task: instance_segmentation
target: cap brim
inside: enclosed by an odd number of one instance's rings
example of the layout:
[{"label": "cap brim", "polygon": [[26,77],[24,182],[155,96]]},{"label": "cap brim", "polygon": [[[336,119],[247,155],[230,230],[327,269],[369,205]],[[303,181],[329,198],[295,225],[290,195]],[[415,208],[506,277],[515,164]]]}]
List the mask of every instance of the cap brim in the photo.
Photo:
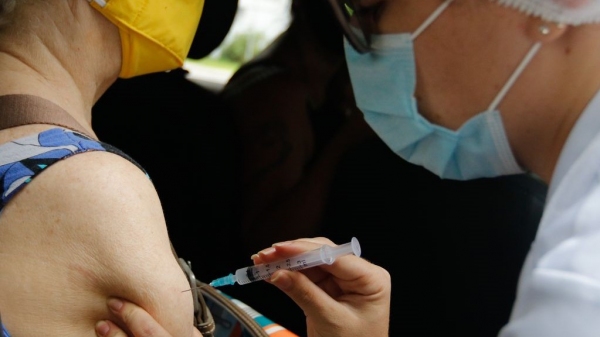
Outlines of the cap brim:
[{"label": "cap brim", "polygon": [[205,0],[203,14],[199,24],[198,29],[187,58],[196,59],[200,59],[207,56],[221,44],[228,33],[230,29],[237,11],[238,5],[238,0]]}]

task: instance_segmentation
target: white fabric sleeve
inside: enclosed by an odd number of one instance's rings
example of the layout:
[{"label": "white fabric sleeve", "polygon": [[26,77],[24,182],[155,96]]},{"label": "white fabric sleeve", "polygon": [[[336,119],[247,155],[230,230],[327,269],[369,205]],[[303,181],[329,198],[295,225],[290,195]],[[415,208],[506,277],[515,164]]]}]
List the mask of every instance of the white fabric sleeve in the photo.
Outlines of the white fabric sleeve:
[{"label": "white fabric sleeve", "polygon": [[583,196],[579,202],[575,202],[572,208],[553,212],[558,215],[541,228],[535,244],[540,251],[534,252],[532,256],[540,256],[536,260],[528,261],[530,272],[524,269],[517,299],[510,322],[501,330],[500,337],[585,337],[600,336],[600,188],[596,186]]}]

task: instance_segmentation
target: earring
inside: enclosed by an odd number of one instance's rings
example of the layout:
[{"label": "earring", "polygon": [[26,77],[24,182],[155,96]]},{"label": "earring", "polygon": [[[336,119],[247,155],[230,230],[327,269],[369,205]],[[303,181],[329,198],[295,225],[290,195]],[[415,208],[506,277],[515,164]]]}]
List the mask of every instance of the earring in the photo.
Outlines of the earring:
[{"label": "earring", "polygon": [[542,35],[546,36],[550,34],[551,30],[549,26],[544,24],[539,27],[539,31]]}]

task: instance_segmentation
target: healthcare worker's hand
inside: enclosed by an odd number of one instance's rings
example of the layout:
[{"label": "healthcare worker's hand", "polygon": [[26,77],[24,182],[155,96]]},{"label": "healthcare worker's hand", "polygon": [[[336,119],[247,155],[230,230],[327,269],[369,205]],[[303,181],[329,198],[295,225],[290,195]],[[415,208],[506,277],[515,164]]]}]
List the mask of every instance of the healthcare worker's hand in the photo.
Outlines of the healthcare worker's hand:
[{"label": "healthcare worker's hand", "polygon": [[[284,270],[277,271],[269,281],[291,297],[303,310],[306,316],[308,337],[338,337],[368,336],[377,337],[388,336],[390,308],[391,282],[389,273],[384,269],[354,255],[341,256],[331,265],[325,265],[296,272]],[[260,252],[252,257],[256,264],[271,262],[296,255],[306,251],[317,249],[324,244],[335,246],[330,240],[322,238],[302,239],[277,244]]]},{"label": "healthcare worker's hand", "polygon": [[[282,270],[275,273],[270,281],[288,295],[303,309],[307,319],[307,337],[343,337],[366,336],[379,337],[388,336],[390,307],[391,283],[389,274],[386,270],[358,257],[350,255],[338,258],[332,265],[324,265],[297,272]],[[112,312],[131,332],[130,337],[172,337],[143,309],[129,302],[110,300],[109,305]],[[296,255],[303,252],[316,249],[324,244],[335,245],[329,240],[322,237],[312,239],[302,239],[276,244],[271,248],[264,250],[253,256],[254,263],[266,263]],[[96,332],[99,337],[125,337],[129,335],[111,321],[101,321],[96,326]],[[202,336],[196,329],[193,337]]]},{"label": "healthcare worker's hand", "polygon": [[[95,330],[98,337],[172,337],[150,314],[140,307],[132,303],[118,299],[109,299],[108,304],[111,311],[129,330],[131,334],[128,334],[122,329],[114,323],[110,321],[101,321],[96,324]],[[200,332],[194,327],[192,337],[202,337]]]}]

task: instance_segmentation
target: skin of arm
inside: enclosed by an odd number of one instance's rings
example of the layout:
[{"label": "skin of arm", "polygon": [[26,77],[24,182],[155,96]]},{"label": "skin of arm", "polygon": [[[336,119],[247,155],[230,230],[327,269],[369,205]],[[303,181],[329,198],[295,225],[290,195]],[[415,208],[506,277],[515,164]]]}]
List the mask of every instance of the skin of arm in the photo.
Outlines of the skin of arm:
[{"label": "skin of arm", "polygon": [[13,336],[95,336],[94,325],[98,320],[115,318],[106,307],[107,297],[119,297],[142,306],[173,336],[193,336],[193,306],[190,292],[181,292],[190,286],[172,253],[159,199],[151,182],[136,166],[117,155],[99,152],[91,152],[74,156],[51,166],[14,197],[0,215],[0,299],[3,321]]}]

